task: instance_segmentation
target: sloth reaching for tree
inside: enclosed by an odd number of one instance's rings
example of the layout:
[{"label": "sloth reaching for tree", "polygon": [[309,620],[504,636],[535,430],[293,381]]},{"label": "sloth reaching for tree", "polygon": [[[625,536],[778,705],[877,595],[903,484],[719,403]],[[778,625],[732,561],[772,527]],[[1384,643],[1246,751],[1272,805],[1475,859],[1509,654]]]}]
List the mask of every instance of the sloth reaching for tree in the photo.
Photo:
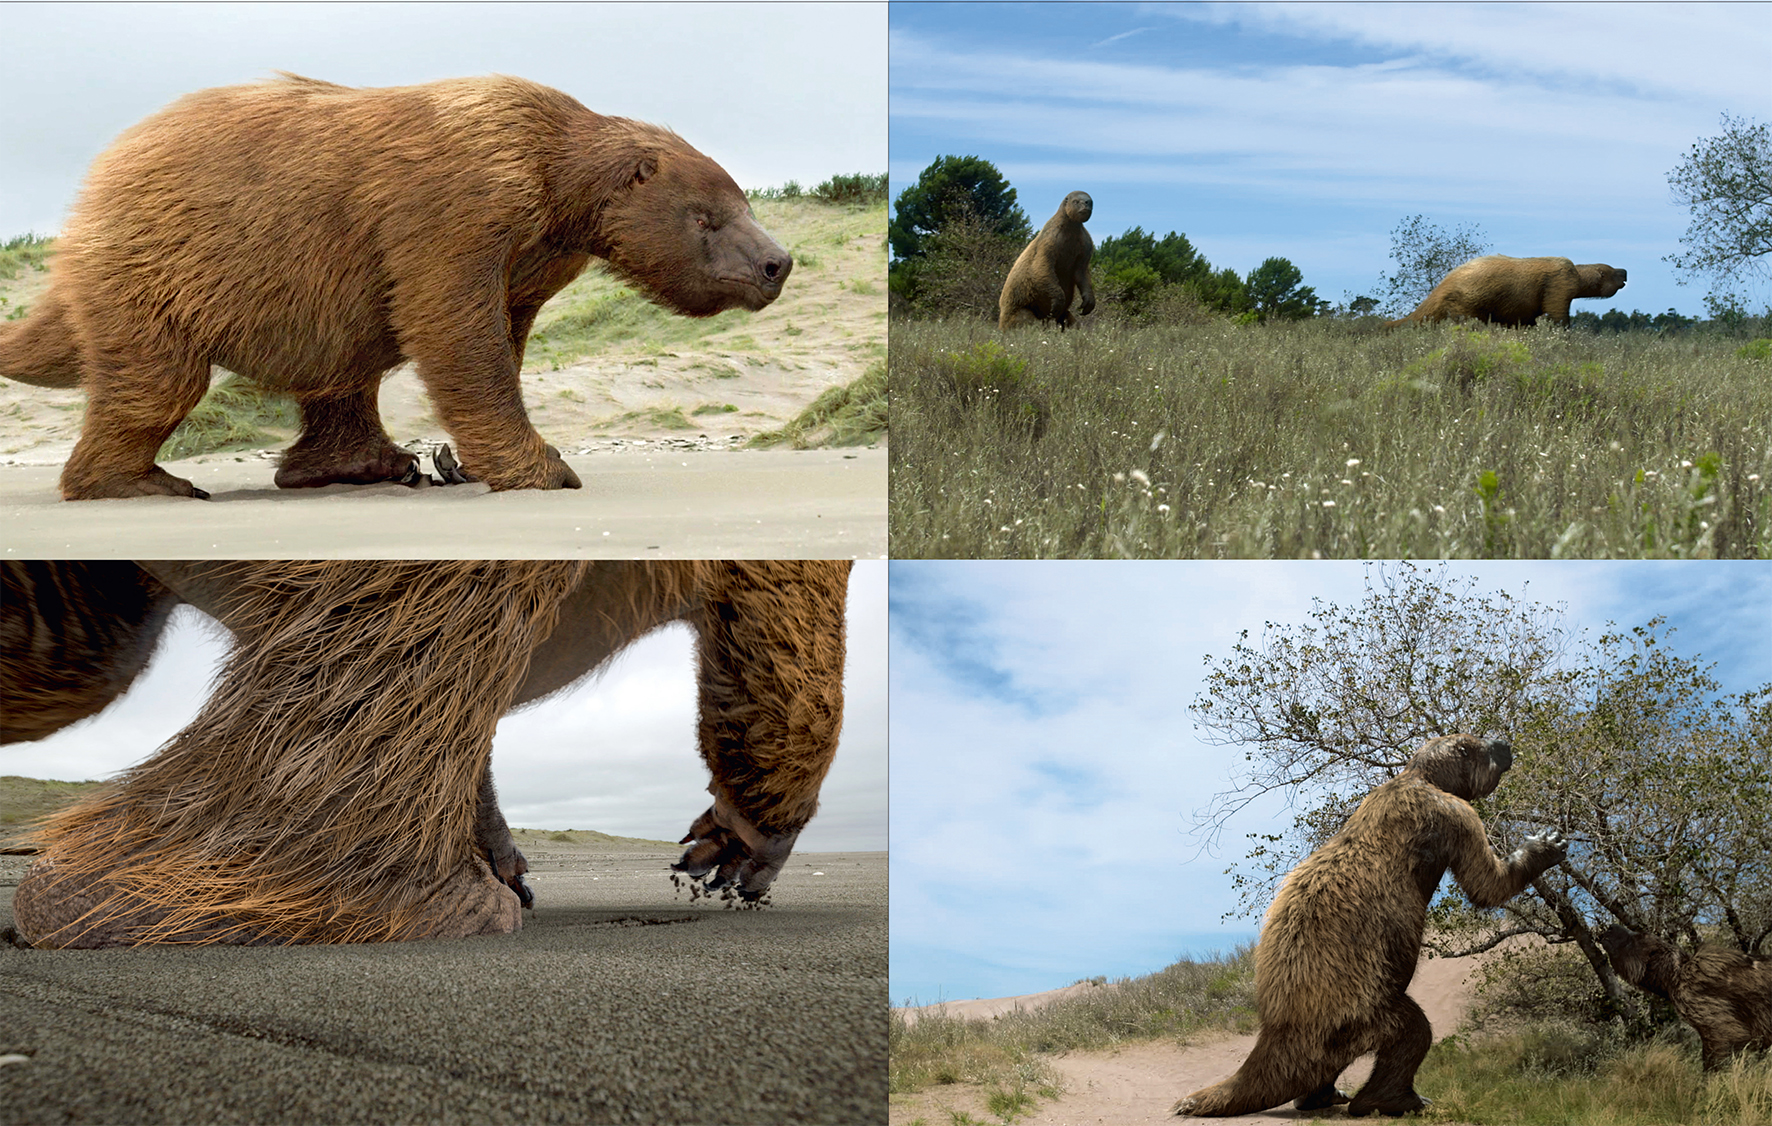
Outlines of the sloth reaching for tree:
[{"label": "sloth reaching for tree", "polygon": [[[1530,838],[1505,861],[1492,852],[1482,821],[1469,802],[1492,792],[1513,760],[1508,743],[1464,734],[1433,738],[1419,748],[1404,771],[1369,794],[1336,835],[1290,872],[1267,915],[1256,954],[1256,989],[1261,1029],[1252,1052],[1234,1076],[1178,1101],[1176,1114],[1216,1117],[1252,1113],[1295,1100],[1304,1111],[1347,1102],[1349,1115],[1410,1113],[1429,1104],[1413,1089],[1413,1077],[1432,1043],[1432,1027],[1418,1004],[1405,993],[1417,964],[1428,904],[1448,867],[1477,907],[1497,907],[1567,856],[1564,839],[1555,829]],[[1378,1053],[1370,1079],[1351,1101],[1334,1086],[1337,1076],[1359,1055]]]}]

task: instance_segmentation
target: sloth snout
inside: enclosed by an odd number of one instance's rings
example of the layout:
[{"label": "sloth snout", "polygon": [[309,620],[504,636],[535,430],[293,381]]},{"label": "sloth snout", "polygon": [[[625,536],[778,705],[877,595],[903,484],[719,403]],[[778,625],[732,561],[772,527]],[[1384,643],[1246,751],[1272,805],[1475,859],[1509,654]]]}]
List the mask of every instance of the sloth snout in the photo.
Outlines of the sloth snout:
[{"label": "sloth snout", "polygon": [[779,287],[786,279],[791,271],[793,264],[792,256],[784,250],[765,255],[759,263],[759,271],[766,284]]},{"label": "sloth snout", "polygon": [[1511,768],[1513,757],[1510,744],[1506,740],[1497,738],[1489,740],[1488,751],[1499,768],[1504,771]]}]

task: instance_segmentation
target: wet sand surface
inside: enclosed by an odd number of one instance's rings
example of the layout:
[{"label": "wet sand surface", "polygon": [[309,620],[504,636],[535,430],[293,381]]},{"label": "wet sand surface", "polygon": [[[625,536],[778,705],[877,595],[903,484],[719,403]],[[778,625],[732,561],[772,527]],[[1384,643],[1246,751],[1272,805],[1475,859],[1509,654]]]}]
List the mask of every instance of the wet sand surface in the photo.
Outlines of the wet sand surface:
[{"label": "wet sand surface", "polygon": [[165,464],[167,469],[212,493],[208,502],[166,497],[64,502],[58,492],[59,465],[0,465],[0,513],[6,557],[15,558],[745,558],[875,558],[887,552],[887,450],[869,449],[617,452],[567,458],[584,483],[582,490],[491,492],[482,484],[412,488],[391,484],[280,491],[272,482],[272,463],[220,455]]},{"label": "wet sand surface", "polygon": [[[538,908],[518,934],[466,940],[343,946],[42,951],[0,947],[0,1062],[0,1092],[0,1122],[346,1122],[871,1123],[887,1119],[887,854],[795,854],[760,911],[733,911],[674,889],[666,868],[675,852],[551,855],[528,847]],[[21,858],[0,857],[0,926],[10,925],[13,888],[25,865]]]}]

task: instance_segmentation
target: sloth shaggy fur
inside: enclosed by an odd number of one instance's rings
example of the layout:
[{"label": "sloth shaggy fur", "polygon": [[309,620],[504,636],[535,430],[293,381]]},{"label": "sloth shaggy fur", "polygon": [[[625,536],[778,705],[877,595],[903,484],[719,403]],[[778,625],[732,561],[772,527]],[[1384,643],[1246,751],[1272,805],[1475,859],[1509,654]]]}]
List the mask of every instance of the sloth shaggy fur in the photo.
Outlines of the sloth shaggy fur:
[{"label": "sloth shaggy fur", "polygon": [[[1476,905],[1489,908],[1503,903],[1564,856],[1560,835],[1533,838],[1505,861],[1494,854],[1471,800],[1491,793],[1512,761],[1508,745],[1466,734],[1437,737],[1422,745],[1402,772],[1370,793],[1334,837],[1299,864],[1287,877],[1266,917],[1256,954],[1256,985],[1260,1032],[1250,1055],[1232,1077],[1179,1100],[1175,1114],[1227,1116],[1257,1112],[1295,1099],[1300,1110],[1347,1102],[1349,1115],[1409,1113],[1427,1104],[1413,1089],[1413,1077],[1433,1038],[1428,1019],[1405,991],[1417,965],[1428,902],[1448,867]],[[1377,1051],[1372,1077],[1350,1101],[1333,1087],[1335,1079],[1356,1057]]]},{"label": "sloth shaggy fur", "polygon": [[94,795],[52,817],[38,834],[43,851],[15,893],[14,914],[21,935],[38,946],[108,946],[160,942],[257,944],[374,941],[507,932],[520,927],[521,862],[497,809],[488,770],[494,724],[509,708],[575,682],[642,633],[679,619],[698,632],[700,749],[712,775],[713,804],[691,827],[680,868],[756,898],[768,887],[812,813],[841,728],[846,563],[333,562],[112,565],[7,563],[0,640],[9,736],[34,737],[99,708],[136,675],[172,602],[188,601],[217,617],[235,637],[215,690],[195,720],[152,757]]}]

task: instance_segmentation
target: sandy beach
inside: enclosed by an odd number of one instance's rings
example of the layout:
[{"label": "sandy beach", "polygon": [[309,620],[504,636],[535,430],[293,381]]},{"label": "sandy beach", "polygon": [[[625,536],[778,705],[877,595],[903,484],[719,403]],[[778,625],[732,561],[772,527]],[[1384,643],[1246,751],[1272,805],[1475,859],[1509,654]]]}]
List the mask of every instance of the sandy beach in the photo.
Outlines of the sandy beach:
[{"label": "sandy beach", "polygon": [[886,448],[710,451],[679,449],[656,441],[622,450],[566,457],[585,484],[581,490],[492,492],[483,483],[413,489],[393,484],[281,491],[272,484],[273,465],[267,460],[224,454],[167,463],[166,468],[212,493],[209,501],[164,497],[63,502],[56,487],[60,465],[0,465],[0,521],[5,523],[4,550],[10,558],[561,558],[876,558],[886,554]]},{"label": "sandy beach", "polygon": [[[217,947],[62,952],[0,947],[0,1062],[0,1093],[0,1123],[374,1122],[883,1123],[886,1104],[887,901],[885,853],[795,854],[761,910],[731,911],[672,887],[667,849],[526,844],[537,905],[516,935],[454,941],[246,949]],[[0,856],[0,926],[10,925],[12,892],[26,859]]]}]

